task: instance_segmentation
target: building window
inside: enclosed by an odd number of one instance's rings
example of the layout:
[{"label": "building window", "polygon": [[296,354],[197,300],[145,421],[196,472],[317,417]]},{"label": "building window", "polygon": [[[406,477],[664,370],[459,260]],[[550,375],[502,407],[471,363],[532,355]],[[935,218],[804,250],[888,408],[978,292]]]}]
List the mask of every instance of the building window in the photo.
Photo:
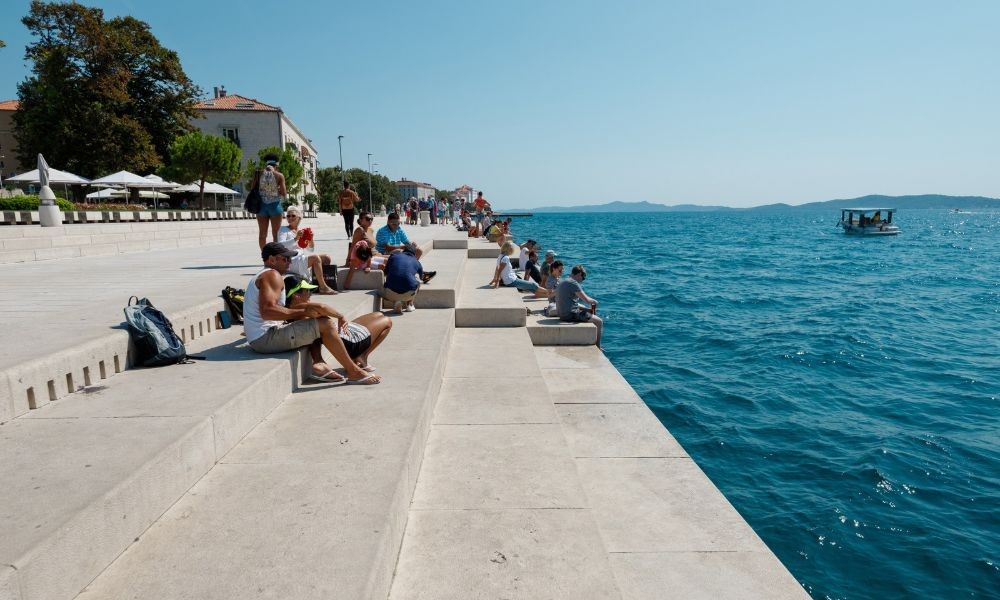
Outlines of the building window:
[{"label": "building window", "polygon": [[238,128],[234,128],[222,127],[222,136],[228,139],[238,146],[236,147],[241,147],[239,136],[239,132]]}]

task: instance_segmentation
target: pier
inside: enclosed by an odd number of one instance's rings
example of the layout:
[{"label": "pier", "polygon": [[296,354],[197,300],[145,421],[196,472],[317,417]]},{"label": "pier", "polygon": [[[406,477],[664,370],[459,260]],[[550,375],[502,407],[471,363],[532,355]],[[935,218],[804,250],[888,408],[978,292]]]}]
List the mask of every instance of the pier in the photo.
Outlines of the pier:
[{"label": "pier", "polygon": [[[527,298],[512,288],[488,289],[499,247],[444,226],[404,227],[424,252],[423,265],[439,274],[416,295],[416,312],[393,316],[393,331],[371,359],[384,381],[375,387],[305,383],[306,352],[258,355],[246,347],[240,326],[219,330],[215,314],[225,307],[218,293],[227,285],[243,287],[260,267],[255,221],[227,221],[225,236],[195,234],[198,223],[109,223],[48,228],[18,224],[0,228],[4,250],[25,252],[23,262],[0,266],[0,571],[0,600],[87,600],[128,598],[417,599],[522,598],[526,599],[807,598],[807,594],[598,349],[593,325],[564,323],[540,315],[544,301]],[[170,317],[190,350],[208,360],[154,369],[133,369],[127,332],[118,326],[130,295],[147,297]],[[316,298],[351,318],[380,308],[381,272],[353,278],[351,291]],[[316,248],[343,265],[347,242],[340,217],[320,216],[307,223],[316,231]],[[85,249],[99,243],[93,236],[113,236],[114,254],[87,257]],[[49,248],[72,248],[63,259],[33,253]],[[164,249],[154,250],[149,239],[175,240]]]}]

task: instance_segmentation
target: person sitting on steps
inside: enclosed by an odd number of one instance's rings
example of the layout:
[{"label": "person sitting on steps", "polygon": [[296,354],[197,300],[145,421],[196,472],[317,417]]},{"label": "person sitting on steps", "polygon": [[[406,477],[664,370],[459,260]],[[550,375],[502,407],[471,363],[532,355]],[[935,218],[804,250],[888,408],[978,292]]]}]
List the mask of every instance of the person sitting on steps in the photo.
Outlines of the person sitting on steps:
[{"label": "person sitting on steps", "polygon": [[[369,364],[369,356],[386,338],[392,327],[392,320],[380,312],[373,312],[361,316],[348,323],[339,333],[349,356],[359,368],[369,373],[374,372],[375,368]],[[303,308],[310,304],[311,291],[317,288],[298,275],[288,275],[284,279],[288,307],[292,309]],[[322,340],[318,339],[308,347],[314,364],[324,364],[322,357]],[[314,376],[312,380],[329,381],[328,377]]]},{"label": "person sitting on steps", "polygon": [[288,248],[297,252],[288,270],[304,277],[309,277],[311,273],[319,288],[318,294],[331,295],[338,293],[326,283],[323,270],[324,265],[332,264],[331,255],[312,252],[315,246],[313,240],[309,239],[307,245],[303,248],[300,242],[304,235],[304,229],[300,229],[302,214],[298,207],[290,206],[286,212],[287,226],[282,226],[278,232],[277,241],[283,244]]},{"label": "person sitting on steps", "polygon": [[[347,319],[329,305],[310,302],[293,309],[286,306],[286,292],[283,279],[295,254],[281,243],[269,242],[262,250],[263,269],[252,277],[246,288],[244,299],[244,329],[248,345],[256,352],[266,354],[284,352],[310,345],[320,339],[322,344],[345,370],[347,383],[368,385],[377,384],[381,378],[360,368],[349,354],[339,333],[347,328]],[[335,383],[346,379],[314,355],[311,376]]]}]

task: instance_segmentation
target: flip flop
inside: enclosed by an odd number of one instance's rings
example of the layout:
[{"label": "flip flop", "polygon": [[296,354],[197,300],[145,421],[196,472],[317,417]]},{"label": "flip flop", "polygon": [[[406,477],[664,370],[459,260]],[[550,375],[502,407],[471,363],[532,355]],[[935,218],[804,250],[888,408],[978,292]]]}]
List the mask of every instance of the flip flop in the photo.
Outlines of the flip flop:
[{"label": "flip flop", "polygon": [[374,385],[380,383],[380,380],[371,375],[366,377],[358,380],[347,379],[347,385]]},{"label": "flip flop", "polygon": [[316,294],[321,295],[335,295],[339,293],[335,290],[331,289],[328,291],[324,291],[320,290],[316,291]]},{"label": "flip flop", "polygon": [[348,380],[331,369],[325,373],[321,375],[310,373],[307,377],[308,380],[317,382],[328,383],[332,385],[344,385]]},{"label": "flip flop", "polygon": [[365,372],[372,373],[376,371],[375,367],[370,365],[366,365],[364,366],[358,365],[361,369],[365,371]]}]

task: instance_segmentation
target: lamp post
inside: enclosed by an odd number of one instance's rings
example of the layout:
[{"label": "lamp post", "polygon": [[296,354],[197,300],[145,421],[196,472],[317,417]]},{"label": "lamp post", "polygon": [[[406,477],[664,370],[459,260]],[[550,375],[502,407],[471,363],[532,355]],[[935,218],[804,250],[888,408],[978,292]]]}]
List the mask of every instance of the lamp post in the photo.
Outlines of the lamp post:
[{"label": "lamp post", "polygon": [[342,146],[342,139],[345,137],[342,135],[338,135],[338,146],[340,158],[341,178],[341,188],[343,188],[344,180],[345,182],[345,177],[343,165]]},{"label": "lamp post", "polygon": [[[371,164],[372,172],[372,176],[376,176],[380,174],[379,173],[376,167],[380,164],[376,162],[372,162]],[[374,200],[372,196],[372,203],[371,201],[370,211],[374,213],[374,208],[373,204]],[[370,195],[371,197],[371,193],[370,191]]]},{"label": "lamp post", "polygon": [[372,169],[372,163],[371,161],[372,153],[368,153],[368,171],[369,205],[369,210],[371,213],[373,208],[372,187],[371,173]]}]

